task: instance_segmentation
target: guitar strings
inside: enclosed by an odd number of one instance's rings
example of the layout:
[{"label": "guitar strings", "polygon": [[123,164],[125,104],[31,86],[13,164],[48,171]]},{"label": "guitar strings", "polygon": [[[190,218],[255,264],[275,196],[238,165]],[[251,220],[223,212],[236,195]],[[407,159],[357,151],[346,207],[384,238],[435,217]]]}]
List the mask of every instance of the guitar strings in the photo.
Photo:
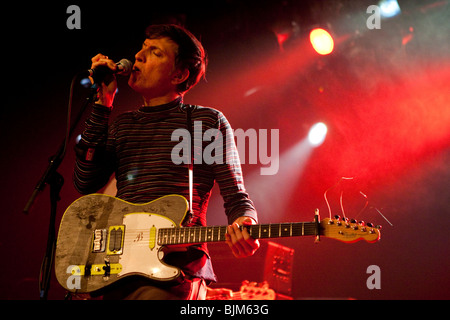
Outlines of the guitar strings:
[{"label": "guitar strings", "polygon": [[[332,212],[330,204],[328,199],[327,196],[328,191],[335,188],[340,184],[342,180],[352,180],[355,178],[353,177],[341,177],[337,183],[329,188],[324,192],[324,198],[327,206],[328,208],[330,221],[332,218]],[[342,198],[343,191],[341,192],[340,201],[341,208],[343,215],[344,219],[345,217],[345,213],[343,209]]]},{"label": "guitar strings", "polygon": [[[196,227],[161,228],[156,230],[154,237],[156,243],[167,244],[197,243],[206,242],[213,242],[224,241],[223,235],[226,233],[226,226],[205,227],[200,226]],[[289,236],[311,235],[316,229],[315,223],[311,222],[300,222],[298,223],[283,223],[254,225],[259,227],[258,233],[260,232],[257,238],[268,238],[288,236],[286,233],[286,229],[282,229],[282,226],[289,226]],[[150,240],[150,235],[151,231],[147,228],[141,228],[131,229],[129,228],[125,230],[126,235],[123,240],[124,243],[139,243],[141,242],[146,245]],[[225,229],[225,233],[222,232],[214,234],[215,231],[220,231]],[[211,235],[207,235],[208,230],[213,232]],[[272,230],[274,226],[277,230]]]},{"label": "guitar strings", "polygon": [[[329,188],[324,192],[324,197],[328,210],[330,219],[332,219],[332,212],[330,204],[328,199],[327,194],[330,190],[335,188],[340,184],[342,180],[352,180],[355,178],[353,177],[341,177],[337,183]],[[361,214],[365,211],[369,204],[369,201],[368,196],[361,191],[359,191],[359,195],[360,194],[366,199],[365,203],[363,207],[356,215],[354,219],[355,219]],[[393,225],[381,211],[375,206],[371,206],[370,209],[374,209],[390,226],[394,226]],[[343,202],[343,191],[341,191],[340,196],[340,207],[344,219],[346,218],[345,213]]]}]

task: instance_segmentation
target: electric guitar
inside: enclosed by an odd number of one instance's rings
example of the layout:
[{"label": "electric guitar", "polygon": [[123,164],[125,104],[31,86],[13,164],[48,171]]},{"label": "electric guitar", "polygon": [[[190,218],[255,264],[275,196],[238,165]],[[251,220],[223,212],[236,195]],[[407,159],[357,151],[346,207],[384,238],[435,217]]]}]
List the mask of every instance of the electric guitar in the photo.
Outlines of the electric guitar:
[{"label": "electric guitar", "polygon": [[[91,194],[77,199],[66,210],[61,221],[57,240],[55,256],[55,272],[59,283],[70,292],[84,293],[96,291],[130,275],[139,275],[156,281],[173,281],[182,273],[179,268],[165,264],[162,260],[164,254],[163,249],[175,245],[225,241],[225,237],[227,226],[196,227],[180,227],[188,210],[188,201],[180,195],[168,195],[145,204],[133,204],[111,196],[100,194]],[[371,225],[345,220],[327,218],[320,221],[317,213],[314,222],[264,224],[244,226],[253,238],[258,239],[299,236],[315,236],[317,240],[321,236],[332,238],[350,243],[363,239],[369,242],[375,242],[381,237],[378,228]]]}]

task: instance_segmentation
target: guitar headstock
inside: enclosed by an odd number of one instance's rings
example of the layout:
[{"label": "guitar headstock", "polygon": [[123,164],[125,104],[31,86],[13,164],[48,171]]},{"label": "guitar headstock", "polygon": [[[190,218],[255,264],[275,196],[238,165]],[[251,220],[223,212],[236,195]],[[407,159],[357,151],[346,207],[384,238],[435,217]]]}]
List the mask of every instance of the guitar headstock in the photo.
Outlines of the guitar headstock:
[{"label": "guitar headstock", "polygon": [[356,221],[348,218],[342,219],[338,216],[333,219],[327,218],[323,219],[320,223],[321,235],[338,240],[349,243],[355,242],[360,240],[364,240],[371,243],[375,242],[379,240],[381,235],[380,232],[381,226],[375,226],[370,223],[364,223],[364,221]]}]

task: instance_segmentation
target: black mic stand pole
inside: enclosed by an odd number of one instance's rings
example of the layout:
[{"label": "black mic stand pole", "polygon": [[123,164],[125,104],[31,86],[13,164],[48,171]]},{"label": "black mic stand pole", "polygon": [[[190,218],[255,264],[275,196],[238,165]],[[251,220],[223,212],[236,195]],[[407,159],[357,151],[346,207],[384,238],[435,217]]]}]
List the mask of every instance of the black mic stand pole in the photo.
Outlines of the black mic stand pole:
[{"label": "black mic stand pole", "polygon": [[[39,279],[40,300],[45,300],[47,299],[50,282],[54,256],[56,247],[55,224],[57,209],[57,204],[60,199],[59,193],[64,183],[64,180],[61,174],[57,172],[60,165],[64,158],[67,145],[71,137],[87,107],[96,101],[97,91],[98,86],[95,84],[91,86],[89,95],[79,112],[72,125],[66,124],[71,126],[67,136],[57,151],[56,154],[50,157],[48,166],[41,178],[38,182],[34,190],[23,211],[26,215],[29,213],[34,202],[39,193],[43,191],[46,185],[50,185],[50,203],[51,207],[49,225],[46,253],[42,262]],[[69,114],[71,108],[68,109]],[[74,81],[77,76],[72,80]]]}]

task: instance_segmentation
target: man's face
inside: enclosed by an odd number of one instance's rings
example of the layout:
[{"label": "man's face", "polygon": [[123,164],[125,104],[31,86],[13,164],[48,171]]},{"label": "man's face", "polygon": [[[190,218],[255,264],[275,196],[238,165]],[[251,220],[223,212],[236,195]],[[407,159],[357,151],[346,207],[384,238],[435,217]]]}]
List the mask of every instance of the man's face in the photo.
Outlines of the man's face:
[{"label": "man's face", "polygon": [[128,83],[131,88],[145,97],[154,98],[163,96],[176,91],[176,82],[174,79],[177,72],[175,65],[175,59],[178,49],[178,45],[168,38],[162,38],[158,39],[146,39],[140,51],[135,56],[136,60],[130,77]]}]

